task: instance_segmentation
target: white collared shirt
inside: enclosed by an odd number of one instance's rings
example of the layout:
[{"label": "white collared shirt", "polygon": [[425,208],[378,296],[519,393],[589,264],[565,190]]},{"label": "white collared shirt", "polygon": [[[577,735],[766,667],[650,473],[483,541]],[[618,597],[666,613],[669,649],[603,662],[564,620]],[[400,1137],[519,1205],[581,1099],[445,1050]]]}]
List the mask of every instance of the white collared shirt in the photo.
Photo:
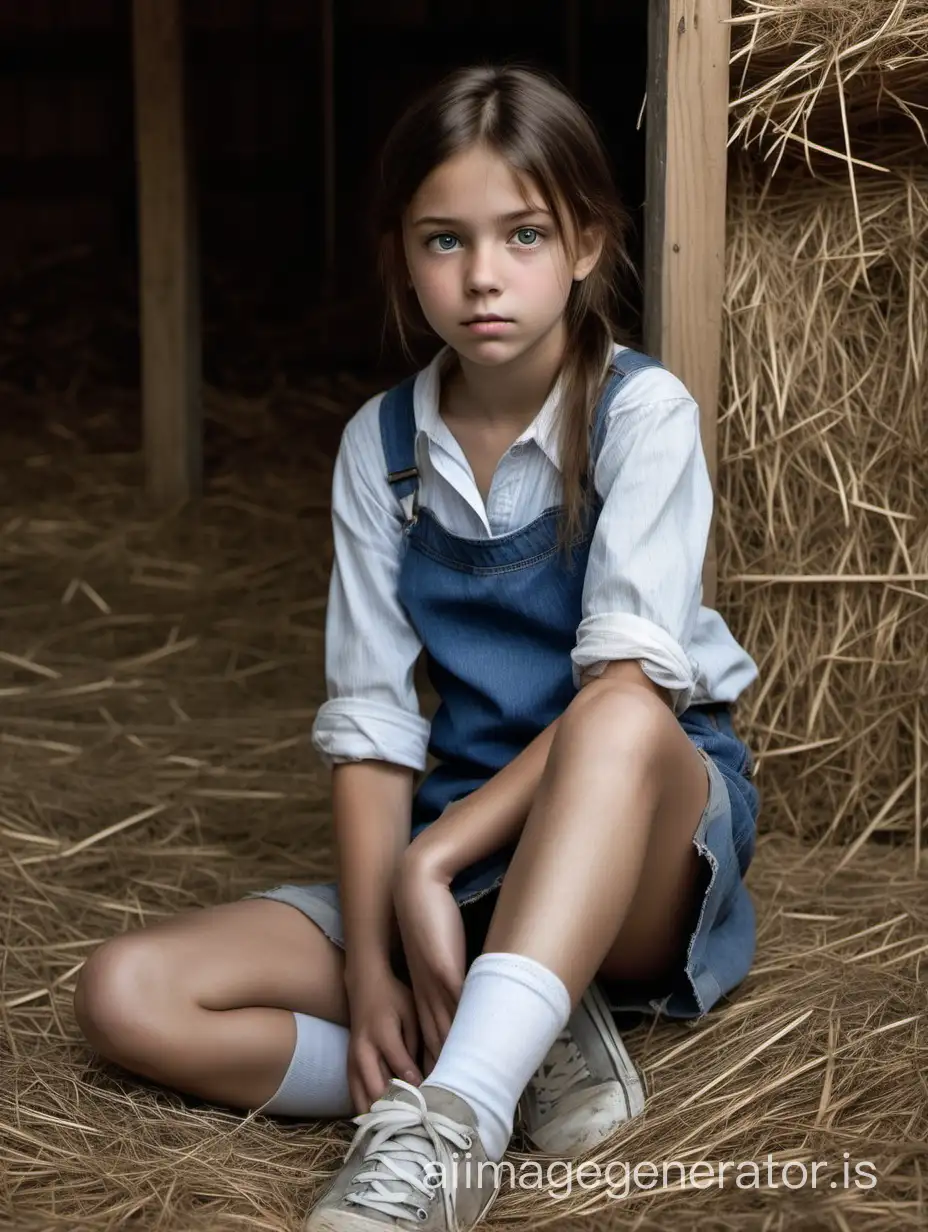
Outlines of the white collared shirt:
[{"label": "white collared shirt", "polygon": [[[571,656],[575,686],[584,670],[599,675],[610,660],[636,660],[650,679],[669,692],[676,715],[694,701],[733,701],[758,676],[756,667],[717,612],[701,605],[701,579],[714,497],[700,438],[698,408],[680,381],[663,368],[637,371],[624,382],[612,403],[593,482],[603,504],[590,549],[582,596],[582,617]],[[425,769],[430,723],[420,712],[413,671],[423,645],[398,599],[397,587],[402,551],[402,519],[398,501],[387,480],[379,423],[381,393],[364,404],[345,426],[334,470],[332,496],[334,553],[326,620],[326,675],[328,700],[317,710],[312,743],[327,764],[373,758],[417,769]],[[490,539],[519,529],[562,500],[557,424],[557,385],[531,424],[499,460],[485,507],[466,456],[439,414],[440,375],[447,349],[417,376],[413,390],[420,502],[455,536]]]}]

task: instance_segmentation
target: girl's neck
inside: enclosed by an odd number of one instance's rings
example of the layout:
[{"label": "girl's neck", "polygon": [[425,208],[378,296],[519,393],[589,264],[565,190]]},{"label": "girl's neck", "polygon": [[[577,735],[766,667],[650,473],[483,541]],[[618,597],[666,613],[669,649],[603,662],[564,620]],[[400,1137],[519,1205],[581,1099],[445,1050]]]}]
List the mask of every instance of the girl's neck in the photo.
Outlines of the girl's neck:
[{"label": "girl's neck", "polygon": [[550,393],[562,364],[567,331],[562,323],[558,329],[553,330],[528,351],[508,364],[496,367],[476,364],[458,355],[447,384],[447,392],[452,395],[450,407],[442,397],[443,409],[453,414],[465,414],[469,421],[480,420],[489,428],[513,426],[526,427],[535,417]]}]

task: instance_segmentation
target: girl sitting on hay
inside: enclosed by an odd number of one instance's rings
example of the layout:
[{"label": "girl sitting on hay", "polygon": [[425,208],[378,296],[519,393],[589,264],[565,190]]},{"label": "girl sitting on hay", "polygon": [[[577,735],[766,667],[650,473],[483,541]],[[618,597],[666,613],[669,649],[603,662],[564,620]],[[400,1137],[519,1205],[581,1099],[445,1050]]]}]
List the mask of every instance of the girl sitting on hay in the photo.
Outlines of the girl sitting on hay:
[{"label": "girl sitting on hay", "polygon": [[[601,144],[581,108],[554,82],[526,70],[484,67],[456,72],[405,113],[386,142],[379,220],[386,287],[401,336],[424,324],[446,344],[425,370],[363,406],[345,426],[333,482],[334,560],[326,628],[328,700],[318,712],[313,743],[331,766],[339,884],[288,885],[108,941],[86,963],[76,995],[76,1016],[94,1047],[127,1068],[209,1100],[301,1118],[359,1116],[348,1158],[306,1225],[337,1232],[413,1222],[441,1232],[472,1227],[495,1198],[499,1169],[453,1166],[502,1159],[519,1105],[524,1133],[539,1149],[565,1157],[587,1152],[642,1108],[643,1090],[610,1011],[635,1010],[698,1018],[743,979],[754,957],[754,913],[743,879],[753,854],[758,800],[749,751],[733,729],[731,706],[757,672],[716,611],[701,606],[701,577],[713,501],[694,402],[680,382],[653,359],[616,343],[609,306],[626,228]],[[423,647],[441,704],[431,724],[420,716],[412,670]],[[429,751],[439,762],[414,792]]]}]

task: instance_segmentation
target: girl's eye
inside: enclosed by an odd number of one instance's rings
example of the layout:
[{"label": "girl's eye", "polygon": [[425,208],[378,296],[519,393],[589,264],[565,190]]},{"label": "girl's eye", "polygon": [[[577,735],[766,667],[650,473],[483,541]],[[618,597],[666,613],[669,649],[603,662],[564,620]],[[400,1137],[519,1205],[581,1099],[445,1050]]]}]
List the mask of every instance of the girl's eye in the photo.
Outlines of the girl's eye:
[{"label": "girl's eye", "polygon": [[529,227],[524,227],[517,230],[515,234],[520,246],[536,246],[536,242],[541,240],[541,234],[537,228]]},{"label": "girl's eye", "polygon": [[428,247],[432,248],[434,251],[447,252],[453,251],[454,247],[458,242],[457,237],[451,234],[445,233],[433,236],[428,241]]}]

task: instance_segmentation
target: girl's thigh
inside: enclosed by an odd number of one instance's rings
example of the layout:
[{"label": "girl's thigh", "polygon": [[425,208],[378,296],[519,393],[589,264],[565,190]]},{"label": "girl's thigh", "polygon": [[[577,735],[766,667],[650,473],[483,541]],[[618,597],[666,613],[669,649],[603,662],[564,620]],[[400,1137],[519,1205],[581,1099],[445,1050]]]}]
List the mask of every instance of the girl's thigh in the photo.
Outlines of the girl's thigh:
[{"label": "girl's thigh", "polygon": [[314,922],[288,904],[267,899],[250,899],[185,913],[106,942],[87,960],[79,981],[75,1008],[94,1017],[105,1011],[187,1006],[215,1011],[251,1007],[273,1007],[300,1012],[348,1025],[348,1010],[343,978],[343,955]]}]

